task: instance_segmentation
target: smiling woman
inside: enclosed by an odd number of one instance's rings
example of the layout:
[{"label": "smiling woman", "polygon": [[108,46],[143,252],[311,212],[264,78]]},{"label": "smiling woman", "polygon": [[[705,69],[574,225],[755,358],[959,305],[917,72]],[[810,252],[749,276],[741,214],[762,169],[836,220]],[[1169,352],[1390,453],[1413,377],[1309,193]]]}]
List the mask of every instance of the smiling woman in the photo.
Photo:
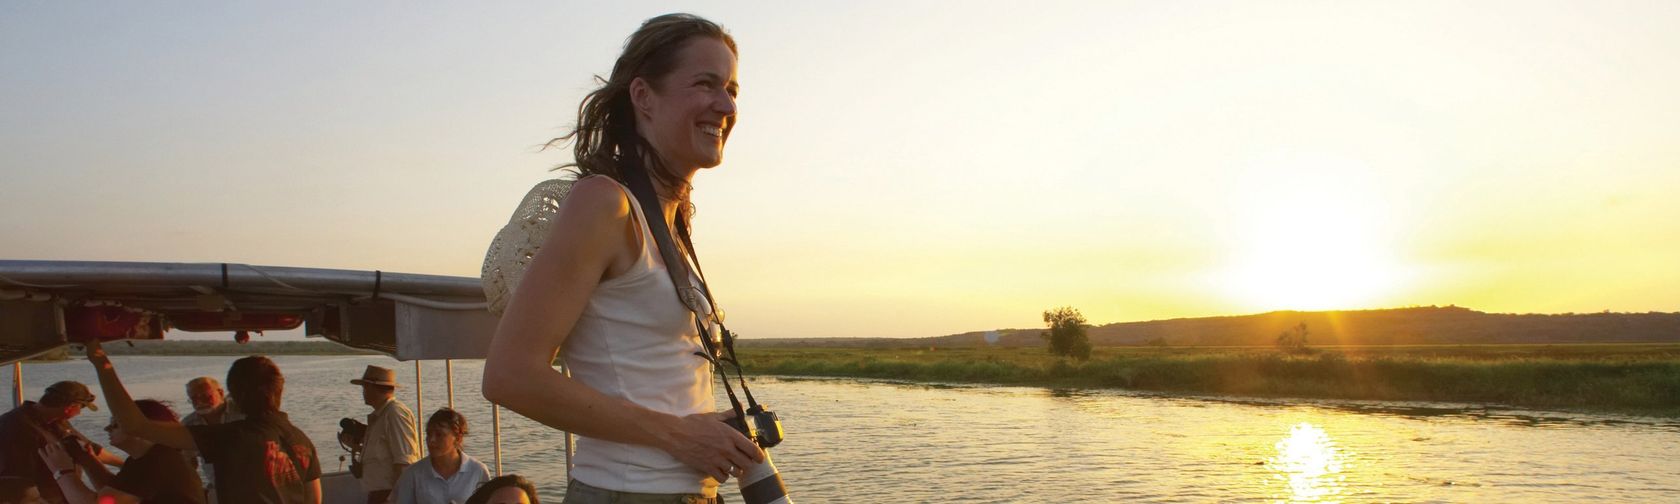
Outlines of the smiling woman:
[{"label": "smiling woman", "polygon": [[1314,310],[1363,307],[1388,302],[1405,281],[1404,267],[1394,258],[1392,239],[1394,233],[1381,192],[1358,177],[1356,163],[1328,161],[1304,161],[1291,171],[1272,167],[1264,172],[1288,174],[1246,184],[1244,203],[1232,212],[1238,215],[1228,248],[1231,263],[1214,278],[1228,296],[1254,309],[1270,310],[1281,309]]},{"label": "smiling woman", "polygon": [[[568,468],[566,502],[610,502],[633,496],[665,502],[716,502],[718,483],[734,478],[749,502],[787,502],[780,478],[760,477],[760,467],[775,474],[769,458],[749,436],[745,410],[725,381],[733,411],[720,411],[711,387],[723,355],[715,351],[732,343],[703,277],[690,274],[700,266],[692,244],[690,182],[698,171],[718,166],[737,113],[737,46],[729,33],[710,20],[687,14],[668,14],[647,20],[630,36],[610,75],[579,104],[576,129],[556,142],[573,141],[575,183],[558,207],[550,232],[506,307],[487,355],[482,390],[487,399],[543,424],[579,436]],[[553,366],[557,357],[564,361],[564,375]],[[772,480],[778,493],[757,483]]]}]

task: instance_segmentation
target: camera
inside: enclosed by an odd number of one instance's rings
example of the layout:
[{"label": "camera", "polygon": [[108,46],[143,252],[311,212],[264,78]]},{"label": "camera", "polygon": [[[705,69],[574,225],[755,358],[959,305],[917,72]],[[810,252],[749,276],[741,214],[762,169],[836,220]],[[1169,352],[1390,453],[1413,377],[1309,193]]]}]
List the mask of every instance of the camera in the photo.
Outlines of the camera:
[{"label": "camera", "polygon": [[349,440],[350,445],[358,448],[364,444],[366,433],[368,426],[360,421],[350,418],[343,418],[340,422],[340,436],[345,439]]},{"label": "camera", "polygon": [[350,418],[343,418],[340,422],[339,440],[342,448],[351,453],[351,461],[349,470],[355,478],[361,479],[363,471],[363,466],[359,457],[361,449],[364,443],[368,426],[360,421]]},{"label": "camera", "polygon": [[744,417],[737,417],[726,420],[732,427],[741,432],[764,450],[764,462],[746,468],[737,481],[743,501],[748,504],[792,504],[792,499],[787,494],[786,486],[772,462],[768,449],[777,445],[784,439],[784,433],[778,416],[761,405],[755,405],[745,411]]},{"label": "camera", "polygon": [[747,416],[752,423],[753,440],[762,448],[771,448],[777,446],[784,438],[784,433],[778,415],[772,411],[767,410],[761,405],[756,405],[746,411]]},{"label": "camera", "polygon": [[755,405],[745,411],[745,421],[742,417],[730,418],[726,422],[753,441],[762,448],[772,448],[784,440],[784,433],[777,414],[766,409],[761,405]]}]

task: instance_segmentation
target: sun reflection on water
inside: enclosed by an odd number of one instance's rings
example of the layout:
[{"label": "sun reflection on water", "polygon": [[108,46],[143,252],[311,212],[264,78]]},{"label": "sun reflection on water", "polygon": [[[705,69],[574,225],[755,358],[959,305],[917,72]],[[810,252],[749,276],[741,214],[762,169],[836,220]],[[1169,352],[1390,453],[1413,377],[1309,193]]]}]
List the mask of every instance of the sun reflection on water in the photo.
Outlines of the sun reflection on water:
[{"label": "sun reflection on water", "polygon": [[1316,425],[1304,422],[1292,426],[1289,435],[1275,443],[1276,455],[1268,460],[1267,467],[1274,472],[1272,479],[1288,484],[1288,494],[1279,498],[1291,501],[1315,501],[1336,500],[1344,487],[1343,465],[1346,457],[1325,431]]}]

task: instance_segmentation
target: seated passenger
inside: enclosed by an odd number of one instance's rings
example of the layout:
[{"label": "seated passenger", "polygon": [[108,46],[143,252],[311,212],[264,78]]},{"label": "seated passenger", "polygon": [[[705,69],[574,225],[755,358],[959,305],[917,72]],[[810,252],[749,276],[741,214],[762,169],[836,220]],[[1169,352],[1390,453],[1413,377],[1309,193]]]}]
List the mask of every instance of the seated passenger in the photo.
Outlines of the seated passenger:
[{"label": "seated passenger", "polygon": [[426,424],[426,433],[428,457],[408,466],[401,475],[395,486],[395,503],[400,504],[458,504],[466,501],[481,484],[490,479],[488,468],[463,452],[464,437],[468,434],[467,420],[460,413],[448,408],[443,408],[432,414]]},{"label": "seated passenger", "polygon": [[236,360],[228,371],[226,383],[234,404],[247,416],[243,419],[217,425],[189,426],[146,419],[118,378],[113,365],[97,342],[87,344],[88,359],[95,367],[113,417],[126,433],[163,445],[183,450],[197,450],[205,461],[215,466],[215,485],[221,502],[263,504],[317,504],[321,503],[320,468],[314,445],[304,433],[292,425],[280,408],[285,379],[278,367],[266,357],[252,356]]},{"label": "seated passenger", "polygon": [[[79,476],[78,465],[61,443],[49,443],[40,450],[40,456],[53,472],[58,486],[68,504],[205,503],[205,497],[197,474],[186,462],[179,450],[127,434],[117,423],[113,422],[105,428],[110,444],[130,454],[120,472],[96,492],[85,485]],[[135,402],[147,419],[159,422],[178,423],[175,413],[161,402],[148,399]],[[106,469],[97,464],[81,466],[88,471],[101,472]],[[107,478],[93,478],[97,481]]]},{"label": "seated passenger", "polygon": [[39,504],[43,502],[39,493],[31,480],[27,478],[14,476],[0,476],[0,504]]},{"label": "seated passenger", "polygon": [[495,478],[481,486],[464,504],[540,504],[535,486],[531,482],[516,474],[510,474]]}]

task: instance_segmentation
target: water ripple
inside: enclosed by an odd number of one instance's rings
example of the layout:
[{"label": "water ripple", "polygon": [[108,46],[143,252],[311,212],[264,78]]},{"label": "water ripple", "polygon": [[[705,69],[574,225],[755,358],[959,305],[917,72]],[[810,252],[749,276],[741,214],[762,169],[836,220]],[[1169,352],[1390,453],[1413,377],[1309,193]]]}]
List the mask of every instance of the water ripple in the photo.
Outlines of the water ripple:
[{"label": "water ripple", "polygon": [[[1464,405],[1345,401],[1244,400],[1108,391],[919,384],[887,381],[755,377],[753,390],[781,413],[789,440],[775,450],[777,463],[796,499],[805,502],[1256,502],[1335,500],[1351,502],[1476,502],[1666,501],[1680,491],[1680,422],[1665,419],[1508,410]],[[414,365],[368,356],[278,357],[288,375],[286,407],[321,450],[324,466],[335,467],[338,450],[330,444],[339,417],[366,415],[357,390],[346,382],[369,363],[395,368],[402,383],[413,383]],[[502,416],[504,470],[532,477],[546,498],[559,499],[566,479],[560,434],[505,410]],[[221,375],[233,357],[119,357],[116,362],[135,396],[183,400],[180,384],[199,374]],[[493,457],[488,405],[477,394],[482,362],[458,362],[456,367],[456,406],[473,421],[467,452],[488,462]],[[93,380],[90,367],[76,362],[26,364],[28,386],[64,379]],[[444,404],[442,363],[425,363],[425,411]],[[78,427],[99,437],[100,411],[76,418]],[[413,387],[404,387],[398,395],[413,407]],[[728,487],[727,500],[740,501]]]}]

